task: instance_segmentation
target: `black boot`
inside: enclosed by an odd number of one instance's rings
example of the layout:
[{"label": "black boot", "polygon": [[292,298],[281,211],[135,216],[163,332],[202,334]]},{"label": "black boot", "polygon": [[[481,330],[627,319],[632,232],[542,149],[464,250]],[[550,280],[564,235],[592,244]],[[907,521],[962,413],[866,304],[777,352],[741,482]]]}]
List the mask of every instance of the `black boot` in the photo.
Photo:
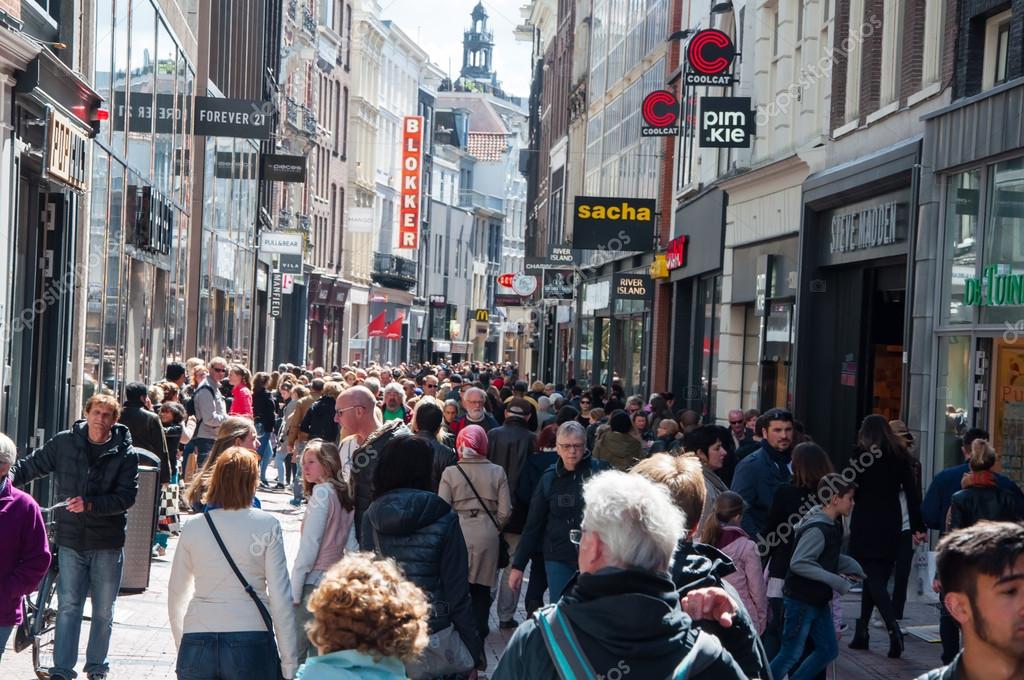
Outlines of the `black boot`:
[{"label": "black boot", "polygon": [[850,649],[866,650],[869,649],[869,642],[868,621],[857,619],[855,626],[855,631],[853,639],[848,645]]},{"label": "black boot", "polygon": [[889,629],[890,647],[888,653],[888,658],[900,658],[904,650],[904,637],[898,625],[897,626]]}]

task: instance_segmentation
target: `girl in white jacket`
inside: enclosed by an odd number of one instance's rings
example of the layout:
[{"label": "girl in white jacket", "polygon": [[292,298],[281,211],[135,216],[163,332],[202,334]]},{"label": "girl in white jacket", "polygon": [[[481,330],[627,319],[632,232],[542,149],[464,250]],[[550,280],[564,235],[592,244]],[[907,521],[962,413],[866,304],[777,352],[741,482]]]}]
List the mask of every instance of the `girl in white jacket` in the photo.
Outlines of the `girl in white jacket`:
[{"label": "girl in white jacket", "polygon": [[291,571],[291,586],[297,631],[299,664],[303,663],[308,656],[317,656],[316,648],[310,644],[304,625],[313,618],[307,608],[308,599],[327,571],[348,551],[357,549],[353,534],[353,502],[349,487],[344,478],[338,447],[319,438],[308,442],[303,452],[301,466],[304,492],[308,502],[302,525],[299,551]]},{"label": "girl in white jacket", "polygon": [[768,616],[766,585],[756,544],[741,527],[744,504],[742,497],[728,490],[717,497],[713,511],[706,520],[703,531],[702,542],[719,549],[733,561],[736,571],[724,577],[738,592],[759,634],[764,632]]}]

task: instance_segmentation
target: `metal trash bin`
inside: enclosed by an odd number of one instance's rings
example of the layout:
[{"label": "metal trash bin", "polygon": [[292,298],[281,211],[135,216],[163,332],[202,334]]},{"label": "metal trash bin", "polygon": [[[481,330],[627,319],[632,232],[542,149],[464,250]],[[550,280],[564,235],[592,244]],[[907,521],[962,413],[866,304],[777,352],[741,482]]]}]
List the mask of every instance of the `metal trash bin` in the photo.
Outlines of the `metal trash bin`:
[{"label": "metal trash bin", "polygon": [[127,513],[126,539],[124,549],[124,560],[120,592],[142,592],[149,586],[151,561],[157,521],[157,502],[160,491],[160,458],[150,451],[137,447],[133,447],[139,458],[139,467],[138,471],[139,483],[136,501]]}]

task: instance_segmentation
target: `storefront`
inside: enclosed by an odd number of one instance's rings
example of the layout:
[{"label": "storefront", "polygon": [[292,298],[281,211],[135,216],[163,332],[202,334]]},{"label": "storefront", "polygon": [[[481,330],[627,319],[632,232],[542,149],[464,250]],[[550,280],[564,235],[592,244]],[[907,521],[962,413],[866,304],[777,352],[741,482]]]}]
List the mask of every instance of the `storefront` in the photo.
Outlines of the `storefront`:
[{"label": "storefront", "polygon": [[673,238],[667,245],[666,260],[669,276],[667,285],[671,291],[672,318],[669,362],[670,368],[669,386],[679,408],[696,410],[705,419],[713,418],[717,388],[722,294],[722,262],[727,194],[720,189],[712,188],[678,208],[675,215]]},{"label": "storefront", "polygon": [[341,342],[344,334],[344,309],[350,287],[348,283],[336,278],[310,274],[308,326],[309,336],[308,362],[312,365],[322,367],[328,370],[338,370],[343,363]]},{"label": "storefront", "polygon": [[[928,239],[941,245],[933,250],[935,278],[923,281],[920,295],[934,301],[925,320],[931,322],[914,338],[923,355],[929,356],[934,381],[915,380],[913,386],[932,398],[910,414],[910,427],[931,433],[922,459],[928,473],[962,461],[959,438],[972,426],[989,430],[1003,472],[1019,483],[1024,482],[1024,148],[1019,146],[1023,128],[1018,105],[1024,88],[1020,79],[940,110],[927,118],[923,165],[930,171],[922,176],[922,204],[929,195],[935,206],[935,231]],[[985,129],[985,144],[964,144],[968,131]]]},{"label": "storefront", "polygon": [[862,418],[875,412],[889,420],[903,417],[908,344],[907,267],[916,218],[915,169],[920,163],[920,141],[915,138],[867,158],[811,175],[804,183],[803,198],[804,212],[800,246],[800,286],[797,298],[797,364],[794,409],[811,435],[837,457],[852,447]]}]

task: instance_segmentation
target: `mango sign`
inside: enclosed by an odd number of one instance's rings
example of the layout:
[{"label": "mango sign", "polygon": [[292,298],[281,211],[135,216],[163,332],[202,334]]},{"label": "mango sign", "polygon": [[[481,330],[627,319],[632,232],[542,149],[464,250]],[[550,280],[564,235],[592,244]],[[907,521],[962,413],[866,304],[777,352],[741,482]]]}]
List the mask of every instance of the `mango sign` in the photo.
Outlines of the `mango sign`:
[{"label": "mango sign", "polygon": [[399,216],[398,247],[404,249],[417,249],[420,224],[423,124],[423,116],[406,116],[403,120],[403,127],[401,167],[401,186]]}]

